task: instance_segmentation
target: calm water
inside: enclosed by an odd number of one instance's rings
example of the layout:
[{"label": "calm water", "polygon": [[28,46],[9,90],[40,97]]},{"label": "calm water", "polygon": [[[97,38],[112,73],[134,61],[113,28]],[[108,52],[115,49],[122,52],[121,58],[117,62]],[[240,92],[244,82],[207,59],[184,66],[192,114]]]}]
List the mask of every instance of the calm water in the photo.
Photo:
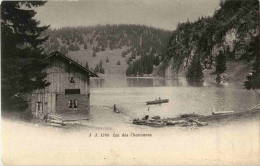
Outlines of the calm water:
[{"label": "calm water", "polygon": [[[103,78],[91,80],[91,104],[93,105],[106,106],[113,106],[115,103],[127,116],[139,118],[147,114],[153,116],[158,115],[162,117],[172,117],[180,114],[193,112],[206,115],[210,114],[214,111],[227,111],[231,110],[238,111],[244,111],[259,103],[260,97],[256,92],[239,88],[231,84],[227,84],[221,87],[218,87],[212,84],[206,82],[200,87],[189,86],[185,80],[186,79],[173,80],[158,78],[137,78],[115,77],[105,77]],[[159,97],[162,99],[169,99],[169,103],[158,105],[146,105],[146,101],[154,100]]]}]

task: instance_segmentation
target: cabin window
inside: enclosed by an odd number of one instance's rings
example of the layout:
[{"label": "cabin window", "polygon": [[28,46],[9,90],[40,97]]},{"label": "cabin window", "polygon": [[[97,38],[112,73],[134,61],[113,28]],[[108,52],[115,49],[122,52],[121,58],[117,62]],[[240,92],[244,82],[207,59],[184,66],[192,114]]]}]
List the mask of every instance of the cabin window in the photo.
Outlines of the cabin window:
[{"label": "cabin window", "polygon": [[80,89],[65,89],[65,95],[74,94],[80,94]]},{"label": "cabin window", "polygon": [[70,83],[75,83],[74,77],[70,77]]},{"label": "cabin window", "polygon": [[77,100],[74,100],[74,108],[77,108]]},{"label": "cabin window", "polygon": [[77,100],[70,100],[69,103],[69,108],[77,108],[78,107]]},{"label": "cabin window", "polygon": [[73,108],[73,104],[71,99],[69,102],[69,108]]}]

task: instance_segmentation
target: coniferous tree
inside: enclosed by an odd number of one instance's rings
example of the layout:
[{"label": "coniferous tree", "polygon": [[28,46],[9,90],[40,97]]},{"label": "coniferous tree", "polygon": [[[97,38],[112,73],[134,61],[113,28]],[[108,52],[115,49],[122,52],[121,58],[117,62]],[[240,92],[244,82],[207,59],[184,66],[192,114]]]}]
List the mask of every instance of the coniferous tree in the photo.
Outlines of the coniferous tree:
[{"label": "coniferous tree", "polygon": [[259,55],[260,54],[256,55],[254,64],[253,65],[252,73],[248,76],[247,77],[247,81],[244,82],[244,84],[245,88],[249,90],[252,89],[260,89],[260,59]]},{"label": "coniferous tree", "polygon": [[155,66],[158,66],[160,63],[159,55],[158,54],[155,58],[154,63]]},{"label": "coniferous tree", "polygon": [[60,52],[62,53],[60,54],[66,55],[67,51],[66,46],[62,46]]},{"label": "coniferous tree", "polygon": [[216,73],[219,74],[223,74],[221,73],[225,72],[226,68],[226,58],[223,52],[224,51],[220,51],[218,56],[216,58]]},{"label": "coniferous tree", "polygon": [[43,88],[49,84],[43,79],[46,77],[46,73],[42,72],[42,70],[46,65],[42,60],[45,56],[41,47],[41,46],[47,39],[47,37],[43,38],[40,37],[44,30],[48,29],[48,26],[39,26],[40,22],[33,18],[36,13],[32,8],[42,6],[46,3],[42,1],[3,1],[1,4],[1,48],[2,64],[1,68],[2,72],[2,84],[1,88],[2,96],[2,110],[13,110],[22,111],[27,108],[27,103],[23,100],[22,94],[31,92],[33,90],[39,88]]},{"label": "coniferous tree", "polygon": [[99,66],[98,63],[94,69],[94,73],[100,72],[99,71]]},{"label": "coniferous tree", "polygon": [[88,62],[87,63],[86,61],[85,68],[89,69]]},{"label": "coniferous tree", "polygon": [[221,75],[224,71],[225,73],[226,67],[226,58],[223,52],[224,51],[220,51],[218,56],[216,58],[216,75],[217,73],[216,82],[219,83],[220,83],[220,73]]},{"label": "coniferous tree", "polygon": [[87,43],[85,41],[84,45],[84,49],[87,49]]},{"label": "coniferous tree", "polygon": [[193,83],[194,82],[196,83],[201,81],[204,76],[203,75],[202,68],[200,60],[200,57],[195,55],[194,54],[194,58],[192,60],[191,64],[188,69],[186,76],[186,77],[188,81]]},{"label": "coniferous tree", "polygon": [[96,54],[94,50],[92,56],[95,57],[96,57]]},{"label": "coniferous tree", "polygon": [[102,68],[103,65],[102,58],[99,63],[99,67]]},{"label": "coniferous tree", "polygon": [[248,81],[244,82],[244,86],[249,90],[250,89],[260,89],[260,62],[259,45],[259,35],[255,36],[257,37],[254,37],[250,44],[252,44],[249,47],[248,54],[252,53],[251,54],[251,56],[254,56],[254,62],[251,75],[247,76],[247,80]]}]

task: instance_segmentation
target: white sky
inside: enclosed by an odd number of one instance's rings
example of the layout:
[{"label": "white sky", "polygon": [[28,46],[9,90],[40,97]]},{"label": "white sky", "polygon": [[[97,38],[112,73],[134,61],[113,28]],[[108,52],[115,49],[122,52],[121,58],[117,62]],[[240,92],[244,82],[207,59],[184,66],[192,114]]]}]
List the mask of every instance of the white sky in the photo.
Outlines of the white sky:
[{"label": "white sky", "polygon": [[200,16],[212,16],[215,10],[219,8],[219,0],[81,0],[79,1],[49,1],[42,7],[36,9],[37,12],[36,19],[40,20],[42,25],[51,25],[51,28],[57,28],[69,26],[88,26],[100,24],[141,24],[170,30],[174,30],[179,22],[184,22],[188,20],[192,21],[196,20]]}]

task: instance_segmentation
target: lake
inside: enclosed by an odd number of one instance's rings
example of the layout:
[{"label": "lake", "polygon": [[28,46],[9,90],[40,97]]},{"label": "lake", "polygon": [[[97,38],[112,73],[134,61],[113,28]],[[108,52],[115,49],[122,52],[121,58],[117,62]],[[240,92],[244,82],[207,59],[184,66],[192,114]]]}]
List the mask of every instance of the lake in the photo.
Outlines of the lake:
[{"label": "lake", "polygon": [[[139,118],[147,115],[154,116],[158,115],[162,117],[172,117],[186,113],[195,113],[205,115],[210,115],[214,111],[244,111],[259,103],[260,97],[255,91],[243,89],[230,83],[225,83],[223,86],[219,87],[209,82],[205,81],[202,86],[190,86],[184,78],[176,79],[152,78],[133,78],[112,76],[110,77],[105,77],[97,79],[92,79],[90,84],[91,86],[91,105],[94,105],[107,107],[111,107],[115,104],[120,109],[128,116],[134,118]],[[158,99],[159,97],[162,99],[169,99],[169,103],[158,105],[146,105],[146,101]]]}]

